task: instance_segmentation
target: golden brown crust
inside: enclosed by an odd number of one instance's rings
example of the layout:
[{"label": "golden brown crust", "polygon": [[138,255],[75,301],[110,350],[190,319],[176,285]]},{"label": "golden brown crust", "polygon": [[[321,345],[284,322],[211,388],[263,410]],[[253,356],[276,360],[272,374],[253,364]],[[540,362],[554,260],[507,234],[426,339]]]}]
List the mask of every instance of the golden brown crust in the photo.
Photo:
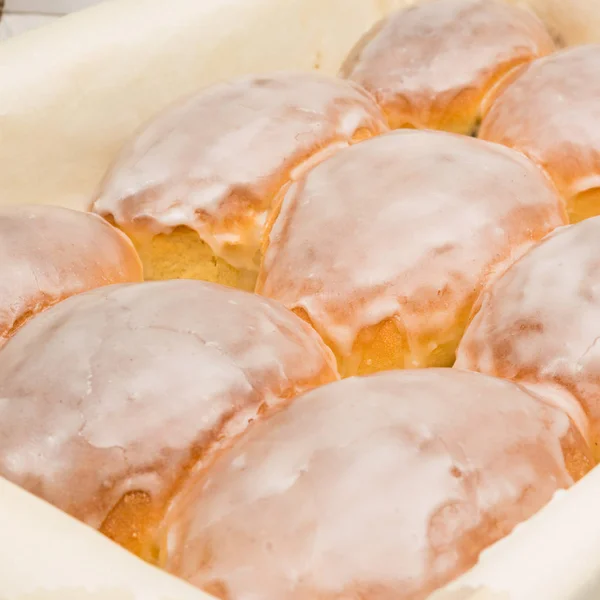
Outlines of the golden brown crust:
[{"label": "golden brown crust", "polygon": [[459,133],[471,133],[475,128],[496,88],[519,67],[555,50],[553,41],[541,22],[532,13],[497,0],[433,0],[399,11],[380,23],[361,40],[342,67],[342,75],[358,82],[374,95],[387,116],[392,128],[410,127],[442,129]]},{"label": "golden brown crust", "polygon": [[342,375],[361,374],[392,367],[450,366],[475,299],[489,278],[554,228],[566,223],[565,207],[555,189],[539,169],[519,153],[471,138],[441,132],[406,130],[390,133],[349,148],[315,167],[304,179],[290,188],[270,235],[256,291],[283,303],[313,325],[336,353]]},{"label": "golden brown crust", "polygon": [[571,220],[577,221],[600,213],[600,200],[598,192],[600,187],[600,107],[598,100],[600,93],[600,45],[588,45],[565,50],[531,64],[496,100],[482,123],[480,137],[517,149],[544,168],[568,203]]},{"label": "golden brown crust", "polygon": [[266,407],[277,406],[299,393],[336,379],[335,360],[313,329],[279,305],[255,295],[197,281],[172,281],[104,287],[66,300],[26,323],[0,352],[0,475],[18,484],[150,559],[153,555],[152,532],[171,494],[186,471],[239,433]]},{"label": "golden brown crust", "polygon": [[163,555],[168,570],[225,600],[254,597],[266,600],[298,600],[356,598],[391,600],[418,600],[474,564],[480,551],[537,511],[560,489],[572,485],[571,459],[589,464],[589,449],[564,413],[543,403],[513,383],[456,370],[397,371],[338,382],[307,393],[273,415],[254,425],[231,447],[222,452],[204,472],[189,480],[173,504],[166,522]]},{"label": "golden brown crust", "polygon": [[120,232],[95,215],[52,206],[22,206],[0,208],[0,346],[28,319],[52,305],[73,295],[101,286],[117,283],[141,281],[142,274],[140,261],[130,241]]},{"label": "golden brown crust", "polygon": [[317,74],[278,73],[270,76],[247,77],[210,87],[166,112],[147,125],[122,153],[107,175],[93,206],[95,212],[113,219],[116,224],[135,239],[168,233],[181,226],[195,231],[217,256],[236,268],[257,271],[260,240],[274,199],[281,188],[324,157],[354,142],[387,130],[384,117],[371,96],[356,84]]},{"label": "golden brown crust", "polygon": [[534,247],[504,273],[483,295],[480,308],[466,332],[457,353],[457,366],[517,381],[531,386],[541,396],[574,398],[580,403],[590,421],[592,440],[596,447],[596,455],[600,457],[600,354],[600,300],[598,294],[600,283],[600,217],[595,217],[572,226],[559,229]]}]

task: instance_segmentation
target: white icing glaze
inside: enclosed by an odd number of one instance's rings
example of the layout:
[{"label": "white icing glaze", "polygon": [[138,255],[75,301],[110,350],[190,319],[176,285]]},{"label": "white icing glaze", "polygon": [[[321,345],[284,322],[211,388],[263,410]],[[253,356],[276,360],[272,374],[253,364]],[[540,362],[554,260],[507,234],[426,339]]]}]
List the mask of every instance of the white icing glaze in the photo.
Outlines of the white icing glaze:
[{"label": "white icing glaze", "polygon": [[480,309],[467,330],[458,351],[457,366],[537,385],[534,391],[541,394],[546,385],[550,395],[554,387],[572,393],[581,403],[591,420],[592,432],[597,443],[600,429],[600,300],[600,216],[556,231],[528,252],[485,292]]},{"label": "white icing glaze", "polygon": [[24,320],[53,304],[70,296],[97,287],[114,283],[142,281],[142,269],[139,259],[130,241],[120,232],[95,215],[51,206],[12,206],[0,208],[0,346]]},{"label": "white icing glaze", "polygon": [[467,312],[494,269],[501,268],[566,219],[560,197],[536,167],[516,152],[471,138],[444,133],[402,130],[360,143],[323,162],[289,190],[273,228],[256,291],[280,301],[290,308],[304,308],[316,328],[341,356],[348,356],[360,330],[389,318],[396,318],[407,332],[413,366],[420,366],[431,349],[419,347],[421,338],[437,339],[455,326],[460,314]]},{"label": "white icing glaze", "polygon": [[592,443],[589,420],[583,408],[576,398],[562,387],[545,383],[533,383],[526,381],[519,381],[520,385],[536,396],[542,401],[547,402],[568,414],[572,422],[576,425],[582,436],[590,446]]},{"label": "white icing glaze", "polygon": [[308,325],[276,303],[239,291],[197,281],[183,280],[104,287],[66,300],[28,322],[2,349],[0,361],[0,474],[93,526],[99,526],[115,503],[128,491],[144,491],[163,502],[190,463],[244,428],[263,404],[274,405],[296,394],[337,378],[332,354]]},{"label": "white icing glaze", "polygon": [[344,66],[341,73],[362,85],[373,94],[387,112],[394,111],[396,119],[404,118],[404,123],[417,127],[443,128],[450,112],[457,111],[471,117],[473,122],[480,113],[481,103],[500,77],[516,67],[554,51],[554,43],[541,22],[529,11],[494,0],[432,0],[394,13],[368,33]]},{"label": "white icing glaze", "polygon": [[600,91],[600,45],[590,45],[568,49],[535,62],[501,94],[482,123],[480,134],[482,138],[507,145],[520,151],[545,168],[563,195],[568,198],[592,188],[600,187]]},{"label": "white icing glaze", "polygon": [[281,187],[302,172],[294,169],[321,151],[349,145],[355,135],[366,132],[373,136],[386,130],[385,120],[373,99],[358,85],[317,74],[279,74],[247,77],[213,86],[172,108],[147,125],[123,151],[107,175],[92,209],[105,216],[111,216],[121,228],[134,234],[167,233],[177,226],[193,228],[215,253],[237,267],[256,269],[255,256],[272,201]]},{"label": "white icing glaze", "polygon": [[301,600],[319,598],[369,598],[417,600],[474,564],[480,550],[505,534],[544,505],[558,488],[569,487],[573,481],[566,468],[560,439],[581,442],[564,413],[541,402],[513,383],[455,370],[394,371],[363,378],[352,378],[311,391],[270,417],[254,424],[199,477],[188,481],[175,500],[166,519],[167,569],[223,599]]}]

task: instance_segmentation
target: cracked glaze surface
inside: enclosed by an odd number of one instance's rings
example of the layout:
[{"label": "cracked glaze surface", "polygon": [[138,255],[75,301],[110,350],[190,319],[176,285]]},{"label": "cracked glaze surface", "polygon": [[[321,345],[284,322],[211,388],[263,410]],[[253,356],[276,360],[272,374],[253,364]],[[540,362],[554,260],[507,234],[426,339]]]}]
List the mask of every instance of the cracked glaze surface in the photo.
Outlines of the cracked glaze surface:
[{"label": "cracked glaze surface", "polygon": [[210,450],[210,445],[242,430],[264,404],[273,405],[321,383],[336,379],[333,356],[310,327],[276,303],[249,294],[198,281],[178,281],[110,286],[68,299],[28,322],[0,352],[0,474],[91,525],[98,528],[109,511],[126,492],[142,490],[161,501],[168,494],[185,466]]},{"label": "cracked glaze surface", "polygon": [[0,346],[27,319],[55,303],[75,294],[107,284],[141,281],[143,273],[139,259],[130,241],[120,232],[95,215],[58,207],[33,205],[29,206],[10,206],[0,208]]},{"label": "cracked glaze surface", "polygon": [[234,267],[256,269],[255,256],[274,198],[283,186],[296,177],[322,153],[327,154],[351,143],[354,137],[368,137],[387,130],[384,117],[372,97],[356,84],[318,74],[277,73],[272,75],[246,77],[212,86],[168,110],[149,123],[123,151],[107,175],[93,207],[94,212],[113,218],[118,226],[133,236],[169,233],[178,226],[192,228],[216,255],[228,260]]},{"label": "cracked glaze surface", "polygon": [[222,599],[302,600],[365,598],[383,600],[417,600],[471,566],[481,550],[537,511],[557,490],[573,484],[563,453],[590,452],[564,413],[541,402],[514,383],[451,369],[412,371],[394,371],[363,378],[351,378],[309,392],[269,418],[256,423],[197,478],[188,480],[166,520],[167,569]]},{"label": "cracked glaze surface", "polygon": [[593,436],[597,444],[600,433],[600,216],[559,229],[533,248],[511,267],[483,294],[479,311],[468,328],[458,350],[456,366],[532,384],[544,384],[534,389],[542,391],[545,385],[569,391],[579,400],[590,419]]}]

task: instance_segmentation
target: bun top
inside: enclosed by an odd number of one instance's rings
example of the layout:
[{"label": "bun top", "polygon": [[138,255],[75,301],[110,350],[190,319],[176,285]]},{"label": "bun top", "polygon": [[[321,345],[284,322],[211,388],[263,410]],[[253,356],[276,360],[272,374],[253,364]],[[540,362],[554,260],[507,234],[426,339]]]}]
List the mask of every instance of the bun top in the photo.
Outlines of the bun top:
[{"label": "bun top", "polygon": [[600,86],[600,45],[588,45],[565,50],[535,62],[501,94],[482,123],[480,137],[512,147],[527,155],[546,170],[560,191],[566,199],[571,199],[578,194],[600,186]]},{"label": "bun top", "polygon": [[52,206],[34,205],[0,207],[0,346],[28,319],[47,307],[75,294],[108,284],[141,281],[142,277],[141,263],[130,241],[120,232],[96,215]]},{"label": "bun top", "polygon": [[172,108],[147,125],[123,151],[107,175],[92,210],[114,219],[118,226],[135,235],[166,233],[181,225],[194,229],[215,253],[239,268],[257,268],[256,256],[264,226],[275,197],[283,186],[319,158],[351,142],[386,130],[385,119],[373,99],[356,84],[316,74],[281,74],[247,77],[211,87]]},{"label": "bun top", "polygon": [[457,366],[516,380],[529,384],[542,384],[572,393],[581,403],[591,420],[591,426],[596,438],[600,433],[600,283],[600,216],[560,229],[534,247],[504,273],[482,296],[480,308],[467,330],[457,353]]},{"label": "bun top", "polygon": [[180,280],[176,281],[110,286],[72,297],[31,320],[2,348],[0,362],[0,474],[93,526],[99,527],[113,506],[128,492],[141,491],[160,503],[165,500],[184,469],[241,430],[265,408],[282,403],[294,395],[337,378],[334,357],[309,326],[278,304],[251,294],[198,281]]},{"label": "bun top", "polygon": [[421,598],[474,564],[480,551],[541,508],[558,488],[569,487],[573,482],[564,454],[586,456],[588,449],[564,413],[545,404],[514,383],[451,369],[393,371],[362,378],[352,378],[311,391],[272,416],[253,425],[234,445],[223,452],[203,473],[187,482],[166,520],[164,558],[167,569],[221,598],[237,599],[257,596],[266,600],[330,598]]},{"label": "bun top", "polygon": [[553,51],[554,43],[540,20],[528,11],[497,0],[432,0],[398,11],[377,25],[358,44],[342,68],[342,74],[361,84],[376,97],[394,128],[405,127],[444,129],[461,133],[471,133],[497,85],[517,68]]},{"label": "bun top", "polygon": [[407,367],[419,367],[432,350],[428,345],[442,332],[450,331],[459,319],[465,320],[478,294],[493,272],[502,268],[554,228],[567,222],[562,201],[546,177],[528,159],[509,149],[472,138],[439,132],[402,130],[362,142],[321,163],[288,191],[270,234],[256,291],[278,300],[291,309],[302,309],[316,328],[340,356],[349,355],[360,330],[395,316],[407,333],[410,357]]}]

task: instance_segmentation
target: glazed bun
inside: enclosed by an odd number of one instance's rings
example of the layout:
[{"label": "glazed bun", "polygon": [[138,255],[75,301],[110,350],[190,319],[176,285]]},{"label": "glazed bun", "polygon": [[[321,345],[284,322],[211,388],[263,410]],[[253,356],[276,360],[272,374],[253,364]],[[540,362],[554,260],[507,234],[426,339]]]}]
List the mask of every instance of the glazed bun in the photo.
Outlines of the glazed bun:
[{"label": "glazed bun", "polygon": [[342,375],[363,374],[385,369],[451,365],[474,301],[488,280],[551,230],[567,221],[562,201],[543,174],[523,156],[506,148],[468,137],[439,132],[403,130],[362,142],[321,163],[288,191],[272,228],[256,291],[279,301],[312,324],[335,352]]},{"label": "glazed bun", "polygon": [[487,105],[500,87],[522,67],[538,57],[549,54],[555,48],[552,39],[542,23],[530,12],[498,0],[432,0],[399,11],[378,24],[359,42],[342,67],[341,74],[361,84],[375,96],[386,115],[392,128],[432,128],[467,134],[475,132]]},{"label": "glazed bun", "polygon": [[386,130],[385,119],[373,99],[356,84],[316,74],[283,74],[249,77],[213,86],[169,110],[150,123],[122,152],[106,177],[92,209],[113,222],[133,239],[142,259],[146,279],[195,278],[253,290],[260,261],[260,241],[271,210],[283,188],[324,157],[343,147]]},{"label": "glazed bun", "polygon": [[126,236],[95,215],[51,206],[12,206],[0,208],[0,347],[24,323],[33,316],[52,305],[73,295],[108,284],[140,281],[142,277],[141,263],[133,246]]},{"label": "glazed bun", "polygon": [[589,449],[564,412],[545,404],[514,383],[465,372],[435,369],[424,371],[397,371],[338,382],[307,393],[277,413],[257,423],[202,472],[187,481],[168,514],[163,537],[163,561],[168,570],[224,600],[259,598],[266,600],[312,600],[316,598],[348,598],[418,600],[475,564],[481,550],[505,535],[549,501],[557,489],[567,488],[590,468]]},{"label": "glazed bun", "polygon": [[565,50],[534,63],[501,94],[482,123],[480,134],[482,138],[509,146],[527,155],[547,172],[567,202],[569,215],[572,222],[600,214],[600,88],[600,45],[588,45]]},{"label": "glazed bun", "polygon": [[277,304],[254,295],[208,283],[187,280],[111,286],[75,296],[51,308],[24,325],[0,352],[0,475],[21,486],[97,529],[149,561],[155,557],[153,532],[171,495],[185,475],[244,429],[261,412],[315,386],[337,379],[334,358],[312,329],[300,319]]},{"label": "glazed bun", "polygon": [[468,328],[458,351],[457,366],[516,380],[530,386],[549,397],[570,396],[578,400],[589,418],[596,456],[600,458],[600,317],[600,216],[569,227],[558,230],[528,252],[488,289],[482,298],[481,307]]}]

